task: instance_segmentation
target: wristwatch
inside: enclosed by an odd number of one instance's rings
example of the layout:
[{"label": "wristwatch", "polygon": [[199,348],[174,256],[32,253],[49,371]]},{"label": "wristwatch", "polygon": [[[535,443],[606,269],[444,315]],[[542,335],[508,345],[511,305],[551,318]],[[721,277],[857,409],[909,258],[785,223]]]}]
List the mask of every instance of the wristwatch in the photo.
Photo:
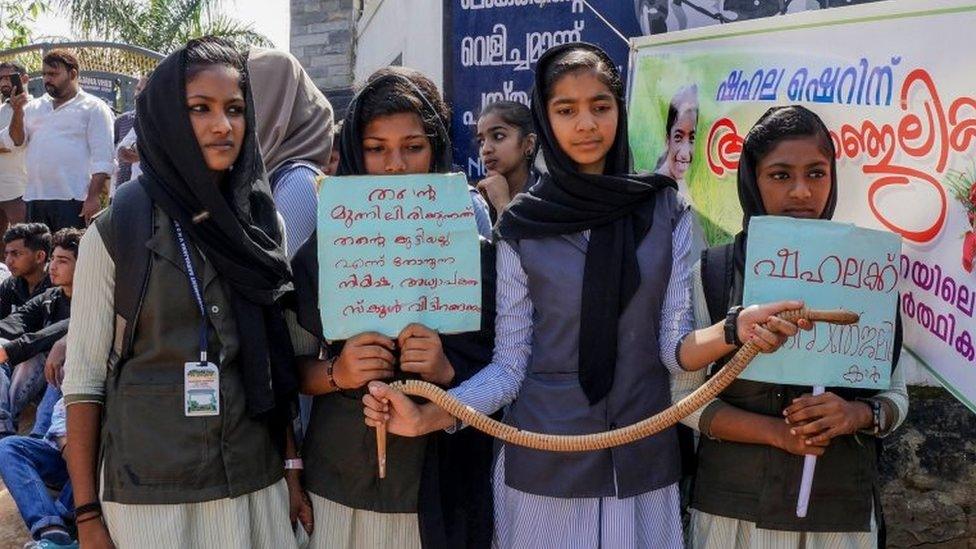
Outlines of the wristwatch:
[{"label": "wristwatch", "polygon": [[733,345],[737,347],[742,346],[742,342],[738,336],[737,323],[739,315],[744,308],[741,306],[734,306],[728,310],[724,325],[724,337],[726,344]]}]

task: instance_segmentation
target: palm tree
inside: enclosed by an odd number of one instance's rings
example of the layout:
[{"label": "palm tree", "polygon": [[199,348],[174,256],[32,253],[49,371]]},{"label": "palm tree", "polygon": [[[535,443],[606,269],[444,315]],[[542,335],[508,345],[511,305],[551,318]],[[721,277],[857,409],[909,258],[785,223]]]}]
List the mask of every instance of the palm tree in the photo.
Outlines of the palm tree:
[{"label": "palm tree", "polygon": [[243,48],[250,45],[273,46],[272,42],[265,36],[253,30],[252,26],[235,20],[219,12],[221,0],[55,0],[70,17],[75,31],[89,38],[109,40],[142,47],[166,54],[178,48],[190,39],[206,35],[221,36]]}]

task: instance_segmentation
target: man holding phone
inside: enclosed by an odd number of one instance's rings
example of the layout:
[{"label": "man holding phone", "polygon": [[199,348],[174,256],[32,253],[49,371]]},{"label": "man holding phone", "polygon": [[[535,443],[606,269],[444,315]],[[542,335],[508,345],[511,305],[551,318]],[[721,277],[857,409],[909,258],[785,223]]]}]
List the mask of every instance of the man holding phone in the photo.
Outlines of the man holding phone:
[{"label": "man holding phone", "polygon": [[46,94],[30,101],[27,94],[14,95],[10,101],[13,111],[9,131],[0,133],[0,141],[7,149],[24,148],[27,172],[27,182],[23,197],[28,221],[47,224],[52,232],[65,227],[83,228],[101,208],[101,198],[115,169],[113,138],[113,116],[108,104],[80,88],[80,66],[76,55],[68,49],[53,49],[46,52],[42,60],[42,78]]},{"label": "man holding phone", "polygon": [[[0,145],[0,231],[5,231],[8,226],[24,222],[26,209],[22,198],[27,184],[27,174],[25,162],[25,151],[21,148],[6,148]],[[0,133],[7,134],[13,113],[13,109],[9,99],[24,92],[29,81],[25,68],[12,62],[2,62],[0,66],[0,122]]]}]

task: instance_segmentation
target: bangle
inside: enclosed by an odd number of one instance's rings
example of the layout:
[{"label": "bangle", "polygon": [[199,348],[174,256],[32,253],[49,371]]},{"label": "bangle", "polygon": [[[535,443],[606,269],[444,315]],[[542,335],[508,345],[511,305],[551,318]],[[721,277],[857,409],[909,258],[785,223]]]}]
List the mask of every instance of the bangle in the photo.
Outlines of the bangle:
[{"label": "bangle", "polygon": [[97,519],[102,517],[101,511],[97,512],[97,513],[82,519],[76,519],[75,524],[77,525]]},{"label": "bangle", "polygon": [[78,516],[88,513],[93,512],[97,512],[101,513],[101,507],[100,502],[94,501],[75,507],[75,515]]},{"label": "bangle", "polygon": [[303,460],[300,458],[296,458],[294,459],[285,459],[284,466],[285,470],[303,470]]},{"label": "bangle", "polygon": [[334,366],[336,361],[338,357],[332,357],[329,361],[327,365],[327,376],[330,383],[335,389],[341,391],[342,389],[338,384],[335,379],[334,374]]}]

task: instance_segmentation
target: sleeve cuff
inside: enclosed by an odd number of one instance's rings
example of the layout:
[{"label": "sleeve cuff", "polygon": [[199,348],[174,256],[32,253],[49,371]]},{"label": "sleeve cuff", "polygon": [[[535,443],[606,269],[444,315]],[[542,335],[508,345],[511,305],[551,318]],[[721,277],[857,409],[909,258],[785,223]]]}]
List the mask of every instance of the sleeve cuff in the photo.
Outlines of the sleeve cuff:
[{"label": "sleeve cuff", "polygon": [[711,433],[711,423],[716,415],[720,410],[728,405],[719,399],[715,399],[708,404],[707,404],[701,414],[699,421],[699,429],[700,433],[710,438],[714,438]]},{"label": "sleeve cuff", "polygon": [[885,409],[888,420],[886,427],[877,434],[877,438],[883,438],[889,435],[900,425],[901,421],[899,410],[893,401],[887,398],[879,396],[874,397]]},{"label": "sleeve cuff", "polygon": [[0,145],[7,149],[13,150],[20,149],[26,146],[26,141],[19,146],[14,143],[12,138],[9,133],[9,128],[4,128],[0,133]]},{"label": "sleeve cuff", "polygon": [[114,160],[109,162],[103,162],[93,163],[91,167],[91,174],[105,174],[111,176],[114,172],[116,166]]},{"label": "sleeve cuff", "polygon": [[104,403],[104,398],[102,395],[92,394],[65,394],[64,397],[65,406],[69,406],[73,404],[89,403],[101,405]]},{"label": "sleeve cuff", "polygon": [[21,363],[24,359],[21,355],[22,346],[18,340],[14,340],[1,344],[7,356],[7,362],[12,365]]}]

